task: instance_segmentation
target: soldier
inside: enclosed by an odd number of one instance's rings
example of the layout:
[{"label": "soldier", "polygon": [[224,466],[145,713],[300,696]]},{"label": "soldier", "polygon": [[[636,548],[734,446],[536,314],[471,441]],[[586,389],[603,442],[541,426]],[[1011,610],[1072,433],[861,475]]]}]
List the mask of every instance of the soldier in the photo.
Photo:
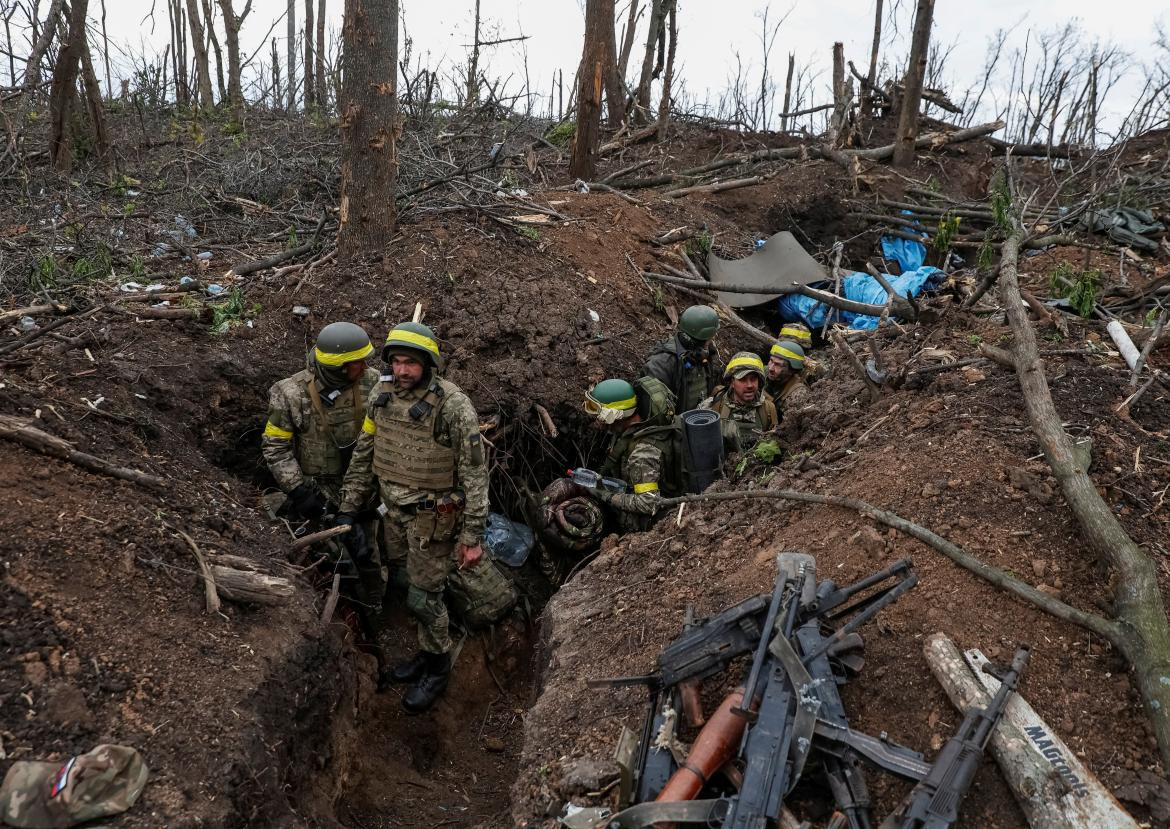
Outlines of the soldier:
[{"label": "soldier", "polygon": [[653,349],[642,369],[641,376],[657,378],[674,394],[675,410],[681,413],[697,408],[700,402],[712,394],[719,376],[718,355],[716,348],[710,341],[718,331],[719,321],[716,312],[708,306],[698,305],[687,308],[681,315],[677,332],[670,338]]},{"label": "soldier", "polygon": [[795,404],[799,404],[807,398],[808,390],[803,380],[806,362],[805,352],[801,346],[791,341],[780,341],[772,346],[767,367],[766,391],[782,410]]},{"label": "soldier", "polygon": [[723,376],[725,385],[717,389],[712,397],[703,402],[702,408],[719,412],[727,454],[750,450],[760,439],[762,435],[775,429],[779,424],[777,409],[771,398],[763,389],[765,378],[764,362],[756,354],[749,352],[738,352],[728,363]]},{"label": "soldier", "polygon": [[[367,366],[366,358],[374,351],[368,335],[360,326],[347,322],[336,322],[325,326],[307,357],[305,369],[274,384],[270,389],[268,419],[262,440],[262,454],[279,487],[288,494],[289,510],[302,520],[317,521],[340,504],[341,485],[364,419],[366,397],[378,382],[378,372]],[[353,591],[367,635],[376,638],[381,626],[381,607],[386,585],[377,548],[375,503],[360,503],[353,510],[361,515],[361,533],[349,532],[342,540],[357,571],[358,584]]]},{"label": "soldier", "polygon": [[360,436],[343,487],[338,524],[353,524],[354,514],[377,488],[387,511],[385,515],[388,546],[405,550],[408,581],[407,607],[417,621],[419,652],[380,676],[380,689],[387,683],[412,683],[402,701],[412,714],[427,710],[446,690],[451,669],[449,619],[443,593],[449,582],[456,582],[482,614],[497,619],[515,603],[513,589],[490,561],[483,561],[482,540],[488,515],[488,474],[478,418],[470,399],[454,384],[439,376],[444,364],[432,329],[419,323],[405,322],[390,331],[381,354],[392,370],[370,394]]},{"label": "soldier", "polygon": [[807,326],[799,322],[790,322],[784,324],[778,335],[779,340],[790,340],[801,346],[806,358],[804,368],[801,376],[804,384],[810,386],[819,380],[830,375],[825,365],[809,356],[812,349],[812,333]]},{"label": "soldier", "polygon": [[660,497],[674,497],[683,493],[681,431],[675,419],[673,398],[665,385],[654,377],[642,377],[632,383],[619,379],[610,379],[600,382],[587,392],[584,407],[608,431],[614,434],[606,459],[600,470],[600,475],[624,481],[629,491],[618,494],[599,486],[588,493],[613,510],[619,527],[623,532],[649,529],[657,510]]}]

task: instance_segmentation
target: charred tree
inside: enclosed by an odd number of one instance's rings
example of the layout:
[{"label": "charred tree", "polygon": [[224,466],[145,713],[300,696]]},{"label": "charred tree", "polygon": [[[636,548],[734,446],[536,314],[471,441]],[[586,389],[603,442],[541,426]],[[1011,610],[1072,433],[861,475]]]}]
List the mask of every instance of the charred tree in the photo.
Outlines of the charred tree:
[{"label": "charred tree", "polygon": [[199,8],[198,0],[186,0],[187,12],[190,28],[196,68],[197,82],[198,104],[201,108],[208,109],[214,107],[214,100],[210,74],[210,63],[205,32]]},{"label": "charred tree", "polygon": [[[636,96],[637,117],[642,123],[649,119],[651,88],[652,81],[661,73],[663,60],[663,49],[661,44],[667,9],[667,0],[652,0],[647,37]],[[655,55],[659,56],[656,64]]]},{"label": "charred tree", "polygon": [[326,46],[325,30],[326,10],[326,0],[318,0],[318,6],[316,20],[316,47],[314,52],[315,62],[315,92],[318,105],[323,111],[329,107],[329,98],[326,80],[325,58]]},{"label": "charred tree", "polygon": [[465,105],[471,107],[478,103],[479,97],[479,60],[481,43],[480,38],[481,16],[481,0],[475,0],[473,24],[473,38],[472,49],[468,59],[465,81]]},{"label": "charred tree", "polygon": [[251,0],[247,1],[241,14],[236,15],[232,6],[232,0],[219,0],[220,9],[224,17],[225,43],[228,54],[228,78],[227,89],[234,120],[238,123],[243,120],[244,103],[241,80],[241,62],[239,40],[239,31],[251,8]]},{"label": "charred tree", "polygon": [[664,72],[662,93],[659,106],[657,122],[657,140],[662,141],[665,137],[670,113],[673,88],[674,70],[678,35],[677,18],[677,0],[667,0],[670,8],[668,13],[669,23],[667,31],[669,42]]},{"label": "charred tree", "polygon": [[305,111],[310,112],[317,106],[316,91],[314,80],[314,51],[313,47],[314,29],[314,0],[305,0],[304,49],[303,98]]},{"label": "charred tree", "polygon": [[603,80],[606,68],[607,50],[607,33],[612,44],[614,0],[587,0],[582,58],[578,72],[577,115],[576,130],[569,170],[571,176],[587,181],[592,179],[600,138],[600,122]]},{"label": "charred tree", "polygon": [[26,64],[21,90],[22,94],[19,108],[8,135],[10,152],[15,149],[19,136],[23,132],[27,118],[41,83],[42,63],[52,41],[56,28],[55,24],[62,11],[64,0],[53,0],[49,9],[44,27],[36,34],[37,23],[33,14],[33,23],[34,35],[33,46]]},{"label": "charred tree", "polygon": [[[67,37],[60,46],[54,66],[49,100],[50,118],[49,151],[55,169],[63,173],[69,173],[73,160],[73,145],[71,131],[71,124],[76,93],[76,85],[81,58],[86,46],[86,17],[89,0],[74,0],[71,8]],[[49,20],[46,29],[53,24]]]},{"label": "charred tree", "polygon": [[94,141],[96,157],[103,168],[109,168],[112,160],[110,139],[106,125],[103,101],[99,81],[93,64],[90,46],[86,40],[83,45],[81,68],[82,72],[82,82],[88,117]]},{"label": "charred tree", "polygon": [[278,111],[282,109],[284,104],[284,100],[282,89],[277,40],[274,36],[270,41],[271,49],[272,107],[273,111]]},{"label": "charred tree", "polygon": [[616,46],[615,17],[616,10],[614,0],[607,0],[609,8],[607,15],[608,22],[604,44],[605,54],[604,81],[607,106],[607,119],[611,128],[617,128],[626,119],[626,97],[623,78],[619,70]]},{"label": "charred tree", "polygon": [[338,250],[343,259],[366,257],[383,251],[393,232],[396,221],[395,197],[397,180],[397,118],[398,0],[346,0],[343,27],[343,82],[340,101],[342,149],[340,219]]},{"label": "charred tree", "polygon": [[296,0],[288,0],[286,16],[287,32],[286,45],[287,49],[286,72],[287,98],[287,111],[291,113],[296,111],[296,65],[297,61],[296,48],[297,31],[295,18],[296,6]]},{"label": "charred tree", "polygon": [[874,31],[868,71],[861,98],[861,118],[868,118],[872,115],[873,107],[873,95],[876,85],[877,65],[879,53],[882,27],[883,0],[876,0],[875,8]]},{"label": "charred tree", "polygon": [[640,4],[639,0],[629,0],[628,14],[621,47],[617,61],[617,73],[623,84],[627,76],[629,61],[636,35],[637,21],[639,16]]},{"label": "charred tree", "polygon": [[930,32],[933,20],[934,0],[918,0],[916,9],[911,48],[904,84],[904,95],[901,105],[893,165],[905,168],[913,164],[915,156],[915,143],[918,132],[919,113],[922,91],[928,60]]}]

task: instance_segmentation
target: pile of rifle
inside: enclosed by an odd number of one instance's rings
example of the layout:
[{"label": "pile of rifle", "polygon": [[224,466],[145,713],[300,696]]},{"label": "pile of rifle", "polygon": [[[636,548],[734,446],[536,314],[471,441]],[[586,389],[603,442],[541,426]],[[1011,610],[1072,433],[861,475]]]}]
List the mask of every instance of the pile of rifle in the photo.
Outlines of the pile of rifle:
[{"label": "pile of rifle", "polygon": [[[824,779],[835,803],[829,829],[873,829],[862,762],[917,784],[879,829],[944,828],[956,823],[959,807],[979,767],[984,749],[1029,657],[1028,648],[1019,649],[1010,668],[1000,676],[1002,687],[985,709],[972,710],[931,765],[917,751],[851,729],[838,688],[863,668],[862,641],[856,630],[918,583],[911,561],[905,559],[852,585],[840,588],[832,580],[816,581],[814,558],[800,553],[782,553],[777,560],[779,573],[772,594],[755,596],[698,624],[687,616],[684,632],[661,653],[655,674],[597,680],[590,684],[616,686],[643,684],[650,688],[651,706],[640,738],[625,728],[616,753],[622,773],[618,812],[593,825],[621,829],[693,824],[730,829],[754,829],[810,827],[797,821],[783,804],[802,777]],[[752,656],[746,678],[707,719],[701,708],[699,682],[727,670],[734,659]],[[680,709],[691,728],[701,728],[687,751],[677,739]]]}]

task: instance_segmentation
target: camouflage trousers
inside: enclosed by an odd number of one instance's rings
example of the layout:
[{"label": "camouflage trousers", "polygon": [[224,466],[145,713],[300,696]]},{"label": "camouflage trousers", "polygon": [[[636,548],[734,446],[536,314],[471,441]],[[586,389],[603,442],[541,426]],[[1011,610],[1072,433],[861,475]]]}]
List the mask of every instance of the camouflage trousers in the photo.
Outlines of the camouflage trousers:
[{"label": "camouflage trousers", "polygon": [[513,587],[486,555],[475,567],[465,570],[457,569],[457,542],[461,521],[460,512],[441,513],[430,511],[410,512],[387,504],[388,511],[384,518],[387,546],[392,555],[405,550],[407,578],[409,582],[406,605],[417,624],[420,650],[436,653],[446,653],[452,648],[449,615],[444,593],[469,626],[482,626],[497,621],[515,604],[516,595]]}]

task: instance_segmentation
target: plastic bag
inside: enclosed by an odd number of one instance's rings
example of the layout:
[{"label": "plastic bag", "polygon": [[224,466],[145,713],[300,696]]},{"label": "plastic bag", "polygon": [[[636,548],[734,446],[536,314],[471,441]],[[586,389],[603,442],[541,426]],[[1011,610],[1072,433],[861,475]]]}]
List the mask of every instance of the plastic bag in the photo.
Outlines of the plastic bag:
[{"label": "plastic bag", "polygon": [[535,539],[533,531],[524,524],[510,520],[505,516],[494,512],[489,514],[484,541],[485,546],[492,557],[510,567],[519,567],[524,564],[534,545]]}]

